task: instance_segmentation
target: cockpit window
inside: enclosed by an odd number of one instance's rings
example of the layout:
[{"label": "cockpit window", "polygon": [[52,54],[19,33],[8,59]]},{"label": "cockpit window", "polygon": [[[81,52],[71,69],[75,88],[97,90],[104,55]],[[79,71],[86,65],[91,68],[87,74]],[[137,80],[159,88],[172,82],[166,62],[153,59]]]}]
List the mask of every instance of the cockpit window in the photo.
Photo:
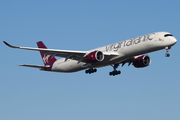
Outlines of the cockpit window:
[{"label": "cockpit window", "polygon": [[164,37],[173,36],[172,34],[165,34]]}]

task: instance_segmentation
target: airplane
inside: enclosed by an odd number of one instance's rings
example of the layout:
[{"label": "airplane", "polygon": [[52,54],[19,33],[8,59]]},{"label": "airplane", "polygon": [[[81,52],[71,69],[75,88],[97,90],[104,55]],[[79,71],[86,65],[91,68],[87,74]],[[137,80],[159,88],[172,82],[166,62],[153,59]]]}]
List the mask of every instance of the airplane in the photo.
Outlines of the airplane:
[{"label": "airplane", "polygon": [[[29,50],[40,51],[40,53],[44,63],[44,65],[36,65],[22,64],[18,66],[21,66],[39,68],[40,70],[47,71],[60,72],[69,73],[84,70],[86,74],[90,74],[98,71],[97,70],[96,68],[103,67],[111,65],[113,67],[113,71],[109,72],[109,76],[113,76],[121,74],[121,71],[116,70],[121,63],[123,67],[125,63],[128,63],[128,66],[132,64],[133,66],[137,68],[141,68],[146,67],[150,65],[151,61],[150,57],[146,54],[148,53],[164,49],[166,50],[166,52],[165,56],[168,57],[170,56],[169,51],[173,45],[175,45],[177,41],[176,39],[171,33],[167,32],[156,32],[154,33],[153,33],[134,38],[112,44],[98,48],[87,51],[79,51],[67,50],[47,49],[47,48],[42,41],[37,42],[37,44],[38,48],[24,47],[14,46],[4,41],[3,42],[8,46],[12,48],[24,49]],[[61,59],[57,60],[54,56],[61,57],[63,57]]]}]

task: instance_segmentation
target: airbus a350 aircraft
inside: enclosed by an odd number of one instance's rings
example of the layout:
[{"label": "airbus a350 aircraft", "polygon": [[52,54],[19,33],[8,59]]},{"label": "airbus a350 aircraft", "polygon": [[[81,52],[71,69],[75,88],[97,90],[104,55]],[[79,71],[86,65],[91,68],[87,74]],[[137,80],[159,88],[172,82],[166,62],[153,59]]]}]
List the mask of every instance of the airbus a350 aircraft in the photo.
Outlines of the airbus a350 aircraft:
[{"label": "airbus a350 aircraft", "polygon": [[[47,71],[62,72],[76,72],[81,70],[85,70],[85,73],[89,73],[90,74],[96,72],[98,67],[102,67],[110,65],[115,69],[111,72],[109,72],[109,75],[113,75],[114,76],[119,74],[122,72],[116,70],[120,63],[123,66],[127,62],[129,66],[132,62],[133,67],[140,68],[145,67],[150,65],[151,61],[150,57],[147,55],[143,55],[150,52],[158,51],[157,50],[165,49],[166,51],[165,57],[169,57],[171,55],[168,53],[170,48],[177,42],[176,38],[171,34],[167,32],[155,32],[157,33],[153,33],[138,37],[123,41],[102,47],[87,51],[77,51],[67,50],[47,49],[46,47],[43,43],[42,41],[37,42],[38,48],[22,47],[15,46],[11,45],[4,41],[3,41],[6,45],[10,47],[15,48],[30,50],[40,51],[44,64],[44,66],[38,65],[31,65],[23,64],[19,66],[22,66],[38,68],[41,70]],[[64,58],[57,60],[56,60],[55,56],[62,57]]]}]

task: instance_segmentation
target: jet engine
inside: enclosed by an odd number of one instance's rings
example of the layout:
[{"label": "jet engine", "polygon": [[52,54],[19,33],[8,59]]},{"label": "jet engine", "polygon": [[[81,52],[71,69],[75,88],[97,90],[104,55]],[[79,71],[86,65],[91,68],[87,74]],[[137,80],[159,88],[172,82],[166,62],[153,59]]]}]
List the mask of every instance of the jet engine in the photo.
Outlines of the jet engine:
[{"label": "jet engine", "polygon": [[143,55],[139,57],[138,57],[133,60],[133,63],[134,67],[139,68],[145,67],[150,65],[151,61],[150,57],[147,55]]},{"label": "jet engine", "polygon": [[85,60],[90,63],[99,62],[104,60],[104,54],[100,51],[94,51],[90,53],[85,56]]}]

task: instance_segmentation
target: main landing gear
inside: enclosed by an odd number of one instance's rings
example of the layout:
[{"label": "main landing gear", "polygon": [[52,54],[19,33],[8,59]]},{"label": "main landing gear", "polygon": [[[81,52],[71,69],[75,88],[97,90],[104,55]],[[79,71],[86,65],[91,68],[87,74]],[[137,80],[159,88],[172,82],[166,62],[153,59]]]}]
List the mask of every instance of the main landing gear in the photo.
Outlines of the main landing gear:
[{"label": "main landing gear", "polygon": [[111,66],[115,69],[111,72],[109,72],[110,77],[111,75],[115,76],[116,75],[121,74],[121,71],[117,71],[116,69],[118,68],[119,64],[115,64]]},{"label": "main landing gear", "polygon": [[87,74],[89,73],[90,74],[98,71],[97,70],[97,69],[90,68],[84,72]]},{"label": "main landing gear", "polygon": [[166,52],[165,56],[168,57],[170,57],[170,54],[168,53],[170,48],[172,47],[165,47]]}]

